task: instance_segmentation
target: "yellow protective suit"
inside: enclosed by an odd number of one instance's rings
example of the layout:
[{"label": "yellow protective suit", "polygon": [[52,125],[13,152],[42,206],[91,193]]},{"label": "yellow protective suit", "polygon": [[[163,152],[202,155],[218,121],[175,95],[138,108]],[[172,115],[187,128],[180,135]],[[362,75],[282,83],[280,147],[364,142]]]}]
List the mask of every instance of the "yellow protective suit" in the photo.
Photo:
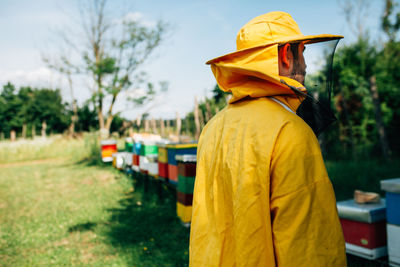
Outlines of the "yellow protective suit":
[{"label": "yellow protective suit", "polygon": [[[341,226],[338,218],[334,193],[324,165],[318,141],[311,129],[295,112],[301,101],[280,79],[293,86],[302,87],[297,81],[284,77],[279,77],[278,66],[278,42],[243,50],[232,54],[218,58],[209,62],[219,85],[223,90],[232,92],[233,96],[228,106],[216,115],[204,128],[198,144],[197,169],[194,193],[190,243],[190,266],[322,266],[346,266],[345,246]],[[271,15],[287,16],[282,12],[266,14],[269,19]],[[239,31],[238,41],[244,36]]]}]

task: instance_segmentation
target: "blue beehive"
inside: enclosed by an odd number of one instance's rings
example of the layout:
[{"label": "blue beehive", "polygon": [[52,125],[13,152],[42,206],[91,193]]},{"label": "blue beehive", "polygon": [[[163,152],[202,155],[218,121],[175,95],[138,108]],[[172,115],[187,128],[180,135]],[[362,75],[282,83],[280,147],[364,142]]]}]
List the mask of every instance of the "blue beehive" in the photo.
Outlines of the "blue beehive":
[{"label": "blue beehive", "polygon": [[173,165],[177,165],[177,163],[175,157],[177,155],[183,155],[187,154],[196,155],[197,151],[197,143],[174,143],[170,144],[167,144],[168,158],[168,164]]},{"label": "blue beehive", "polygon": [[381,189],[385,191],[386,191],[386,203],[387,221],[389,224],[400,225],[400,178],[395,178],[397,179],[393,179],[385,180],[381,181]]},{"label": "blue beehive", "polygon": [[140,155],[141,143],[139,142],[135,142],[133,148],[133,153],[136,155]]},{"label": "blue beehive", "polygon": [[386,202],[387,208],[386,207],[387,216],[387,232],[388,246],[389,266],[400,266],[400,203],[400,177],[399,178],[386,180],[381,181],[381,189],[386,191]]}]

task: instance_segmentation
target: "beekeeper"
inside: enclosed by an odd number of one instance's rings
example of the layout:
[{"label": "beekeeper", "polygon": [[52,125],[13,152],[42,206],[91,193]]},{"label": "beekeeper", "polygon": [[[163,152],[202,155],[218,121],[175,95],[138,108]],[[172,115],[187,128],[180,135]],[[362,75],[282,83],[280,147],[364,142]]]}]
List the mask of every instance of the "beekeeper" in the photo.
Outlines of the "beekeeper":
[{"label": "beekeeper", "polygon": [[341,227],[338,217],[333,189],[327,174],[316,135],[335,119],[328,107],[324,107],[309,94],[304,86],[307,65],[302,52],[314,43],[333,41],[337,42],[342,36],[324,34],[307,36],[301,33],[297,24],[286,12],[272,12],[254,18],[240,29],[237,35],[237,51],[209,61],[219,87],[224,91],[233,93],[229,104],[210,121],[203,130],[199,141],[197,159],[197,171],[194,193],[190,243],[190,266],[197,266],[336,266],[346,266],[345,246]]}]

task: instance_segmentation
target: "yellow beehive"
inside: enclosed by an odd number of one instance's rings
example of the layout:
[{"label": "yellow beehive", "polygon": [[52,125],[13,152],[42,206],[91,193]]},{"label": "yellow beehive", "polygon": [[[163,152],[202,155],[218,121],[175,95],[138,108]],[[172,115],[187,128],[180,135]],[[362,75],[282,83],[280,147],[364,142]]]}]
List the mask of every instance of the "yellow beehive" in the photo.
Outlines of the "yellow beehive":
[{"label": "yellow beehive", "polygon": [[168,157],[167,148],[165,147],[159,146],[158,149],[158,162],[164,163],[168,163]]},{"label": "yellow beehive", "polygon": [[189,223],[191,220],[192,210],[192,206],[186,206],[178,202],[177,203],[177,214],[180,219],[183,223]]}]

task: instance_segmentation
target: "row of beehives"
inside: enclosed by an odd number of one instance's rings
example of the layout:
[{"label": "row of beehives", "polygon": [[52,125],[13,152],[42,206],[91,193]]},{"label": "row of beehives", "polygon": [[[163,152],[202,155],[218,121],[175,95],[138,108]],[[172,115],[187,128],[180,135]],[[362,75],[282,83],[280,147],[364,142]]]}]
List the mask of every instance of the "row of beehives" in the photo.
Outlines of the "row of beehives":
[{"label": "row of beehives", "polygon": [[400,178],[381,181],[381,189],[386,192],[386,199],[381,199],[379,203],[367,204],[358,204],[352,199],[338,202],[337,204],[339,215],[345,238],[347,252],[368,259],[375,259],[389,255],[389,266],[400,266]]},{"label": "row of beehives", "polygon": [[177,206],[177,215],[184,224],[189,224],[191,220],[193,193],[194,184],[196,172],[196,161],[197,143],[175,143],[164,140],[154,138],[151,140],[144,138],[137,138],[134,140],[130,138],[126,138],[125,143],[125,151],[121,152],[117,152],[117,144],[115,140],[105,140],[101,142],[102,148],[102,158],[104,162],[111,162],[115,168],[128,172],[134,172],[163,181],[170,184],[176,188]]}]

